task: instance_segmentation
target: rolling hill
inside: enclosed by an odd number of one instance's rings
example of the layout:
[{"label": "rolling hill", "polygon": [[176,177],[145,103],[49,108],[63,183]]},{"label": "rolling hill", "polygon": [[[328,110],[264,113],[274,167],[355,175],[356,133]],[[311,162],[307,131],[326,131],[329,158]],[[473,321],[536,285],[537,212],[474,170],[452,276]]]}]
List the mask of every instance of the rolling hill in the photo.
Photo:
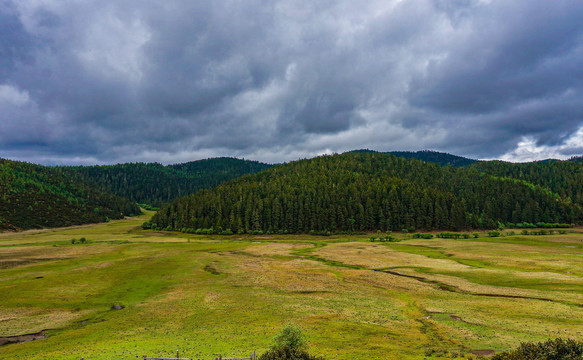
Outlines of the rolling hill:
[{"label": "rolling hill", "polygon": [[[430,150],[422,150],[420,151],[398,151],[384,152],[389,154],[407,159],[415,159],[427,162],[436,163],[442,166],[446,166],[449,165],[455,167],[469,166],[479,161],[447,153]],[[351,153],[384,153],[373,150],[365,149],[355,150],[349,152]]]},{"label": "rolling hill", "polygon": [[97,222],[139,214],[140,210],[136,203],[145,204],[157,207],[178,197],[193,193],[200,189],[212,187],[225,181],[250,173],[255,173],[271,166],[260,162],[228,158],[215,158],[165,166],[157,163],[131,163],[106,166],[82,166],[66,167],[62,166],[50,167],[23,162],[0,159],[0,230],[17,230],[46,227],[56,227]]},{"label": "rolling hill", "polygon": [[179,197],[191,194],[201,189],[213,187],[223,182],[251,173],[255,173],[270,167],[271,165],[253,161],[222,157],[195,161],[179,164],[165,166],[158,163],[129,163],[116,165],[63,167],[63,171],[69,172],[79,180],[90,184],[101,191],[113,193],[139,203],[158,207]]},{"label": "rolling hill", "polygon": [[47,227],[57,227],[106,221],[108,219],[117,219],[127,215],[135,215],[140,213],[139,207],[133,202],[113,194],[102,192],[85,183],[72,179],[68,173],[59,168],[49,167],[22,162],[0,159],[0,230],[14,230]]},{"label": "rolling hill", "polygon": [[390,230],[496,228],[501,223],[536,222],[555,223],[581,222],[581,206],[543,186],[521,179],[491,175],[472,167],[443,167],[435,163],[397,157],[390,154],[370,152],[351,152],[339,155],[325,156],[279,165],[255,175],[247,176],[177,200],[159,210],[146,227],[187,231],[202,229],[212,232],[264,232],[315,233]]}]

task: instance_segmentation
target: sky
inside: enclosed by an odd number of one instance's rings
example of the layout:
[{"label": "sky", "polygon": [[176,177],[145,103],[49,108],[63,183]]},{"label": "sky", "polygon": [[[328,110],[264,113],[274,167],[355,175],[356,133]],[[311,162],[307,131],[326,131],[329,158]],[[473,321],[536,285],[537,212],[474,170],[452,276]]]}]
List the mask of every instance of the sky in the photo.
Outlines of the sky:
[{"label": "sky", "polygon": [[370,0],[366,1],[340,0],[0,0],[0,157],[44,164],[109,164],[134,161],[176,163],[218,156],[231,156],[273,163],[362,148],[385,151],[430,149],[478,159],[522,161],[583,155],[583,0]]}]

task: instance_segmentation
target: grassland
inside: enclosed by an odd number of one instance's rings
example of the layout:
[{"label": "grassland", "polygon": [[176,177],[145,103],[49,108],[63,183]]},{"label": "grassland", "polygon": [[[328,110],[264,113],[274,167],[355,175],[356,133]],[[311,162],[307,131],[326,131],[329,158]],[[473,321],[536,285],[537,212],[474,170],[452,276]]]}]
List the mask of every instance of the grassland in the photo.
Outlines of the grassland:
[{"label": "grassland", "polygon": [[[366,236],[202,236],[141,230],[139,226],[150,214],[136,218],[71,228],[0,234],[0,337],[35,333],[45,329],[46,339],[0,346],[0,359],[134,359],[143,355],[170,356],[177,350],[185,357],[211,360],[218,353],[237,356],[265,350],[284,323],[293,322],[303,327],[314,354],[323,354],[328,359],[442,359],[460,354],[472,359],[471,350],[506,350],[522,342],[560,336],[583,340],[583,236],[577,228],[564,235],[487,237],[453,240],[436,239],[424,240],[407,238],[397,243],[371,243]],[[86,237],[87,243],[71,242]]]}]

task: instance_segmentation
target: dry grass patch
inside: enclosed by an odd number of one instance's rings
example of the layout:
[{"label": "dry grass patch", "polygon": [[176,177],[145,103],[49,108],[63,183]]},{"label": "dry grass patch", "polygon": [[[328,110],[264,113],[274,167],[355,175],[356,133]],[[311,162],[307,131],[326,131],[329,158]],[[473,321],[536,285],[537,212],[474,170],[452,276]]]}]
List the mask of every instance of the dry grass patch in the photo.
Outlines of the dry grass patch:
[{"label": "dry grass patch", "polygon": [[36,333],[42,330],[53,329],[57,329],[78,320],[82,319],[92,311],[84,310],[75,311],[67,310],[49,309],[37,308],[2,308],[0,311],[0,337],[14,336],[24,334]]},{"label": "dry grass patch", "polygon": [[291,256],[293,251],[297,250],[302,249],[313,247],[314,246],[310,244],[294,243],[288,243],[279,242],[275,243],[254,244],[246,248],[246,252],[256,255],[261,256]]},{"label": "dry grass patch", "polygon": [[442,268],[450,270],[458,270],[467,268],[469,267],[451,260],[429,258],[425,256],[397,251],[383,245],[354,242],[348,243],[340,243],[330,244],[314,251],[314,254],[330,260],[337,261],[346,264],[363,266],[369,269],[379,269],[403,267],[429,267]]}]

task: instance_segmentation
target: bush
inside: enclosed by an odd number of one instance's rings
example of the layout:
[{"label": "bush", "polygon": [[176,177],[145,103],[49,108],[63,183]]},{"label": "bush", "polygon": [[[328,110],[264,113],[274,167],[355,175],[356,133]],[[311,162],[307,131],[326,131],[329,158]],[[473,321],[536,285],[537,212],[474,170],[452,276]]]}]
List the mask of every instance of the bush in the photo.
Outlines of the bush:
[{"label": "bush", "polygon": [[516,224],[517,229],[518,228],[570,228],[574,226],[572,224],[558,223],[550,223],[538,222],[535,224],[529,223],[523,222],[525,223],[520,223]]},{"label": "bush", "polygon": [[433,234],[427,233],[415,233],[411,236],[413,236],[413,238],[428,239],[432,239],[434,237]]},{"label": "bush", "polygon": [[498,231],[489,231],[488,234],[489,237],[498,237],[502,234]]},{"label": "bush", "polygon": [[439,238],[450,239],[459,239],[462,235],[461,233],[449,232],[444,232],[437,234],[438,239]]},{"label": "bush", "polygon": [[307,351],[307,343],[300,327],[293,324],[288,324],[283,328],[279,334],[274,337],[273,343],[270,349],[259,357],[259,360],[315,360],[322,359],[311,355]]},{"label": "bush", "polygon": [[382,236],[379,240],[382,242],[396,242],[401,241],[390,235],[388,235],[383,238]]},{"label": "bush", "polygon": [[292,324],[288,324],[283,328],[279,334],[274,337],[273,343],[271,349],[282,349],[286,347],[292,350],[307,350],[307,343],[305,338],[300,327],[296,325]]},{"label": "bush", "polygon": [[547,340],[546,342],[532,343],[522,343],[516,350],[495,355],[491,360],[578,360],[583,358],[583,342],[573,340],[569,339],[565,340],[558,338],[554,340]]}]

